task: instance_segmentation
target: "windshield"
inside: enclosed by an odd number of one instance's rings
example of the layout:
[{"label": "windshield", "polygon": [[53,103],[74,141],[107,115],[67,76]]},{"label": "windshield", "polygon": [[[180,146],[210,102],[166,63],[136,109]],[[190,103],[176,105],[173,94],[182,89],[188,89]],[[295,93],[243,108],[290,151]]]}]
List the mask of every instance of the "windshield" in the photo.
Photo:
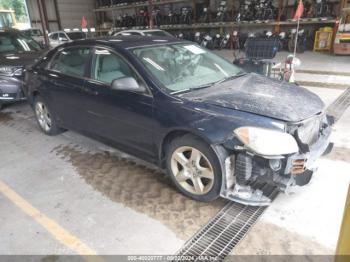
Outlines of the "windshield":
[{"label": "windshield", "polygon": [[164,86],[172,92],[178,92],[212,85],[212,84],[237,75],[242,72],[241,70],[228,61],[216,55],[209,51],[194,44],[187,43],[185,44],[173,44],[161,46],[147,47],[134,49],[133,52],[137,57]]},{"label": "windshield", "polygon": [[145,32],[143,33],[147,36],[153,36],[168,37],[172,35],[164,31],[147,31],[149,32]]},{"label": "windshield", "polygon": [[40,45],[34,40],[33,39],[22,34],[7,33],[3,32],[4,33],[0,33],[0,53],[14,52],[17,53],[35,51],[37,51],[41,49]]},{"label": "windshield", "polygon": [[42,32],[38,29],[32,29],[31,31],[31,35],[34,36],[42,36]]},{"label": "windshield", "polygon": [[74,40],[85,39],[85,34],[81,32],[71,32],[67,33],[67,34],[71,40]]}]

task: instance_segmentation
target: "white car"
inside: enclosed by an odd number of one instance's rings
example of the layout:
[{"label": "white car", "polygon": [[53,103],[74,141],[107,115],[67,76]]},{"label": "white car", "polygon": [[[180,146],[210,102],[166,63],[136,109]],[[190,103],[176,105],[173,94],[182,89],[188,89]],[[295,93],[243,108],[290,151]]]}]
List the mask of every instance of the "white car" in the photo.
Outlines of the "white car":
[{"label": "white car", "polygon": [[172,37],[174,36],[165,31],[156,29],[151,29],[147,30],[126,30],[118,32],[113,34],[113,36],[122,36],[120,35],[127,36],[133,35],[146,36],[151,36],[168,37]]},{"label": "white car", "polygon": [[49,34],[48,34],[50,45],[52,48],[57,46],[66,42],[83,39],[85,39],[87,34],[81,31],[67,31],[69,32],[61,31],[56,31],[58,32],[53,32]]}]

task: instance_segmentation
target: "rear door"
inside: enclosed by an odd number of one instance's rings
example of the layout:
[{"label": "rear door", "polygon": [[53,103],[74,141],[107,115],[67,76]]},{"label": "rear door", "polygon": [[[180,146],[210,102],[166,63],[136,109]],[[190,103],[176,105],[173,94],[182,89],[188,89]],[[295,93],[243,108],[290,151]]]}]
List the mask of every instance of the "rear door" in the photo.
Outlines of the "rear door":
[{"label": "rear door", "polygon": [[55,56],[47,68],[45,76],[46,77],[45,82],[46,87],[50,96],[51,103],[57,115],[66,127],[84,130],[88,124],[86,122],[86,117],[84,114],[83,106],[84,102],[84,86],[86,82],[85,78],[90,58],[91,51],[90,47],[71,47],[60,50]]}]

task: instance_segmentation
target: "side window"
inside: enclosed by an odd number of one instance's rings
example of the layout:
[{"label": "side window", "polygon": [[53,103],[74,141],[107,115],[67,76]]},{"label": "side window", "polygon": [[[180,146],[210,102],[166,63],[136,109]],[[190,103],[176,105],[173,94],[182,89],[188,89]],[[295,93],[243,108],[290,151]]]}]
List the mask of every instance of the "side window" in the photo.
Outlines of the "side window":
[{"label": "side window", "polygon": [[122,32],[117,35],[121,36],[119,35],[125,36],[136,35],[140,36],[138,35],[142,35],[140,33],[136,32]]},{"label": "side window", "polygon": [[69,39],[67,37],[64,33],[63,33],[59,33],[59,39],[64,41]]},{"label": "side window", "polygon": [[52,70],[57,71],[63,74],[79,77],[84,77],[85,69],[89,59],[90,52],[90,48],[84,47],[77,48],[71,48],[60,51],[54,58],[51,63],[50,68]]},{"label": "side window", "polygon": [[16,50],[16,48],[13,42],[13,39],[11,39],[11,36],[7,34],[1,34],[0,37],[0,53],[7,52],[11,52]]},{"label": "side window", "polygon": [[58,38],[58,34],[56,33],[52,34],[50,37],[50,39],[55,40],[59,39]]},{"label": "side window", "polygon": [[91,78],[105,83],[107,84],[111,84],[113,80],[126,77],[132,77],[136,79],[140,83],[140,79],[130,66],[120,57],[112,53],[107,50],[101,49],[97,49],[95,52],[93,63],[92,67]]}]

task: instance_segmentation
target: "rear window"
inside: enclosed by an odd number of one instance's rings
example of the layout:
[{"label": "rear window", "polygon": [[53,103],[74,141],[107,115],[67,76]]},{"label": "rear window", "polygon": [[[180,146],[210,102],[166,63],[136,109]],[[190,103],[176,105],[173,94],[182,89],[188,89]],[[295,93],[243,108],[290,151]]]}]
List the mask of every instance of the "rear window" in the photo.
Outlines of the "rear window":
[{"label": "rear window", "polygon": [[67,75],[78,77],[83,77],[85,72],[85,68],[88,63],[90,52],[90,48],[86,47],[78,47],[76,48],[71,48],[60,51],[53,59],[50,66],[50,69]]}]

